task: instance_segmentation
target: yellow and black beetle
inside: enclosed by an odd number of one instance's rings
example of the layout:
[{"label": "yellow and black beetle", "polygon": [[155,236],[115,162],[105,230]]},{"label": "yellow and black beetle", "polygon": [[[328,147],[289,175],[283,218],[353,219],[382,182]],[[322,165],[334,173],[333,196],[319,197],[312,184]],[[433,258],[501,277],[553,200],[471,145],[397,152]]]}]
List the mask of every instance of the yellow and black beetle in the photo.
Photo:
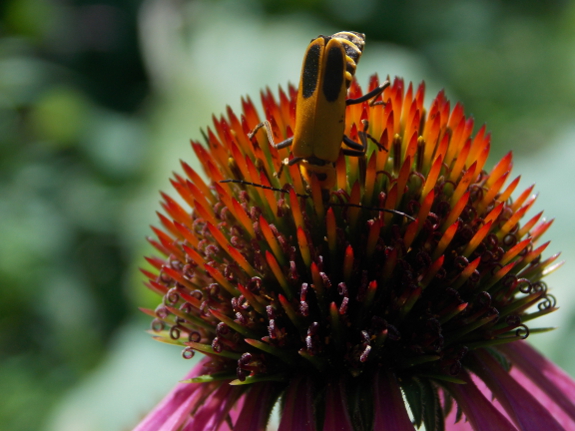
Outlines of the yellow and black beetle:
[{"label": "yellow and black beetle", "polygon": [[[265,127],[270,144],[279,149],[291,146],[291,158],[284,160],[281,167],[298,163],[306,180],[310,183],[310,176],[316,176],[322,189],[331,189],[336,181],[335,165],[341,150],[345,156],[364,156],[367,148],[367,123],[364,124],[364,129],[358,133],[361,143],[355,142],[344,134],[346,106],[360,103],[377,97],[390,83],[386,81],[374,90],[357,99],[347,99],[347,91],[351,83],[365,43],[365,34],[348,31],[343,31],[327,37],[321,35],[310,42],[304,57],[297,99],[295,128],[293,137],[276,144],[269,122],[265,121],[257,125],[249,135],[250,140],[260,128]],[[342,148],[342,141],[348,148]],[[382,150],[381,145],[372,139]]]},{"label": "yellow and black beetle", "polygon": [[[347,91],[351,83],[365,43],[365,34],[348,31],[343,31],[328,37],[322,35],[311,41],[305,53],[297,98],[294,136],[275,145],[270,123],[265,121],[257,125],[248,136],[251,140],[260,128],[265,128],[269,142],[278,150],[291,146],[291,157],[283,160],[278,176],[285,165],[299,164],[303,175],[307,182],[311,185],[311,176],[315,177],[324,192],[333,188],[336,182],[336,171],[335,164],[341,153],[348,156],[364,156],[367,150],[367,142],[368,138],[381,149],[387,150],[367,133],[367,121],[364,121],[364,129],[358,133],[361,143],[355,142],[345,135],[345,112],[348,105],[361,103],[375,98],[385,90],[390,84],[388,80],[370,92],[356,99],[347,99]],[[413,221],[413,217],[395,209],[369,208],[348,203],[343,205],[387,212],[403,216]],[[241,180],[228,179],[220,182],[236,182],[285,193],[285,190]],[[342,148],[342,142],[349,148]],[[297,195],[303,197],[310,197],[307,195]]]}]

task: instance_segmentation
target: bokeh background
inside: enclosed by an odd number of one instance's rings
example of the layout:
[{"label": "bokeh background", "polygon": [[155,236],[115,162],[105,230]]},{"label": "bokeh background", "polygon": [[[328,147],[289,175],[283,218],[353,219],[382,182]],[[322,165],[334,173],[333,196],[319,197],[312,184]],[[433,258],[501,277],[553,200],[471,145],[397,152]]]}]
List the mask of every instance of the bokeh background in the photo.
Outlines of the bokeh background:
[{"label": "bokeh background", "polygon": [[0,430],[70,431],[129,430],[191,366],[175,347],[154,343],[145,332],[150,320],[139,312],[137,306],[155,307],[159,300],[144,288],[138,270],[151,248],[144,240],[156,218],[160,189],[171,192],[168,179],[181,157],[193,163],[189,142],[229,105],[238,112],[242,94],[257,100],[259,89],[298,82],[302,56],[309,40],[318,35],[353,29],[367,34],[367,45],[356,75],[363,85],[372,72],[427,82],[427,103],[443,87],[453,103],[460,100],[479,126],[485,122],[493,135],[490,165],[512,148],[515,156],[515,174],[522,174],[521,191],[534,182],[540,197],[530,215],[544,209],[547,217],[557,219],[546,237],[553,241],[546,256],[561,250],[567,265],[546,279],[562,309],[540,324],[560,327],[554,332],[531,337],[531,341],[575,376],[575,301],[572,276],[575,272],[574,184],[575,136],[575,3],[571,1],[409,0],[220,0],[3,0],[0,4],[0,395]]}]

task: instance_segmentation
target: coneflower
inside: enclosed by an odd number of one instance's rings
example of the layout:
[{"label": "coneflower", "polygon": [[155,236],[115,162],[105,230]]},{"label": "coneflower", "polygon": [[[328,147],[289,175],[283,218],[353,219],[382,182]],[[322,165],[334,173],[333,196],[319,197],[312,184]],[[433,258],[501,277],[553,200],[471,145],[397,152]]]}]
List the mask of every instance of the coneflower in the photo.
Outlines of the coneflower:
[{"label": "coneflower", "polygon": [[[511,178],[511,152],[490,169],[485,166],[491,141],[484,125],[473,135],[474,119],[465,117],[460,103],[451,108],[442,91],[425,109],[423,83],[415,90],[396,78],[374,104],[362,103],[346,108],[346,134],[356,142],[367,119],[368,132],[380,145],[370,142],[365,158],[341,155],[335,164],[336,185],[325,191],[313,177],[305,179],[297,162],[277,173],[291,148],[275,150],[262,132],[247,138],[260,120],[251,100],[244,101],[240,119],[230,109],[206,131],[204,145],[193,141],[192,146],[204,170],[201,174],[182,161],[183,175],[176,174],[171,183],[185,205],[164,194],[157,239],[149,239],[162,256],[147,258],[155,270],[145,272],[149,287],[164,299],[151,314],[154,338],[182,346],[185,359],[199,353],[206,356],[138,426],[135,430],[265,430],[274,404],[279,403],[280,431],[333,430],[460,430],[575,430],[575,382],[523,341],[530,334],[543,331],[532,326],[532,319],[556,310],[555,302],[541,278],[558,267],[557,256],[541,257],[549,243],[540,239],[551,224],[540,213],[524,221],[524,216],[534,203],[533,186],[517,193],[519,178]],[[287,93],[279,89],[279,103],[268,90],[262,94],[263,109],[278,141],[289,137],[294,129],[297,90],[289,86]],[[360,87],[353,82],[348,97],[361,97]],[[370,91],[380,85],[374,76],[369,85]]]}]

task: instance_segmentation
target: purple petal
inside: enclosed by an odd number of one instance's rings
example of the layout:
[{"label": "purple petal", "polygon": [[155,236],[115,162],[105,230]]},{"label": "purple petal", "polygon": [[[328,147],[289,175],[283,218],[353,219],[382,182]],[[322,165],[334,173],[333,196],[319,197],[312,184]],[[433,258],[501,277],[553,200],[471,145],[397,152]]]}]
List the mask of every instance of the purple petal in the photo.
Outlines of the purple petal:
[{"label": "purple petal", "polygon": [[343,382],[333,382],[329,384],[327,391],[325,413],[325,417],[323,431],[354,431],[348,412]]},{"label": "purple petal", "polygon": [[575,420],[574,422],[557,403],[555,399],[550,398],[546,393],[531,380],[517,367],[513,367],[510,372],[511,376],[528,392],[541,404],[542,404],[564,429],[575,430]]},{"label": "purple petal", "polygon": [[[445,431],[473,431],[473,427],[464,415],[457,423],[456,423],[458,410],[462,410],[457,407],[457,403],[455,401],[451,407],[448,413],[444,419],[445,427]],[[442,404],[445,397],[443,392],[447,392],[447,389],[442,389],[439,394]]]},{"label": "purple petal", "polygon": [[315,425],[313,407],[313,402],[312,385],[310,381],[304,378],[297,378],[291,382],[284,396],[284,400],[285,404],[281,415],[281,419],[278,431],[315,431]]},{"label": "purple petal", "polygon": [[193,431],[197,430],[208,431],[216,431],[225,420],[229,412],[244,390],[244,388],[231,386],[226,382],[216,389],[194,414],[192,419],[183,429],[183,431]]},{"label": "purple petal", "polygon": [[274,403],[276,399],[276,393],[273,384],[260,383],[262,384],[254,384],[245,398],[244,405],[232,431],[265,431],[268,420]]},{"label": "purple petal", "polygon": [[445,431],[475,431],[470,423],[471,422],[466,421],[464,416],[460,421],[456,423],[456,409],[453,409],[447,417],[445,417]]},{"label": "purple petal", "polygon": [[239,416],[245,404],[246,395],[242,395],[238,401],[234,405],[230,411],[228,416],[231,420],[231,423],[228,423],[228,421],[224,421],[217,430],[220,431],[233,431],[235,422],[236,423]]},{"label": "purple petal", "polygon": [[[544,404],[548,409],[552,409],[555,405],[561,408],[562,412],[554,411],[554,416],[565,425],[569,424],[575,430],[575,423],[566,419],[568,418],[561,419],[561,417],[568,416],[575,422],[575,381],[562,370],[530,346],[525,342],[515,342],[500,347],[499,350],[506,354],[511,361],[520,371],[514,368],[512,370],[512,374],[530,393],[534,384],[548,396]],[[531,380],[526,382],[525,378]],[[537,395],[537,399],[542,400]]]},{"label": "purple petal", "polygon": [[454,420],[448,424],[446,422],[445,427],[445,431],[474,431],[473,427],[472,426],[469,422],[465,422],[463,419],[456,423],[452,423],[455,419],[455,415],[451,418],[449,415],[446,419],[450,418]]},{"label": "purple petal", "polygon": [[[467,373],[463,371],[457,376],[466,381],[466,384],[447,383],[447,387],[471,425],[474,431],[491,431],[495,430],[502,431],[518,431],[500,411],[484,396]],[[470,427],[457,428],[455,424],[446,421],[446,430],[460,430],[470,429]],[[447,417],[452,421],[455,419],[455,413]]]},{"label": "purple petal", "polygon": [[[167,431],[177,429],[189,416],[189,412],[193,405],[204,396],[207,390],[211,390],[214,386],[207,386],[204,384],[178,383],[170,392],[134,429],[134,431]],[[201,375],[209,359],[209,357],[201,361],[185,376],[183,380]]]},{"label": "purple petal", "polygon": [[401,391],[396,378],[393,374],[380,371],[376,374],[375,382],[374,411],[375,409],[374,427],[374,431],[394,430],[395,431],[414,431],[414,426],[409,418],[402,395]]},{"label": "purple petal", "polygon": [[522,431],[564,431],[564,429],[544,407],[527,391],[487,352],[478,351],[473,354],[474,361],[477,366],[473,369],[480,379],[483,380],[503,407],[509,416]]}]

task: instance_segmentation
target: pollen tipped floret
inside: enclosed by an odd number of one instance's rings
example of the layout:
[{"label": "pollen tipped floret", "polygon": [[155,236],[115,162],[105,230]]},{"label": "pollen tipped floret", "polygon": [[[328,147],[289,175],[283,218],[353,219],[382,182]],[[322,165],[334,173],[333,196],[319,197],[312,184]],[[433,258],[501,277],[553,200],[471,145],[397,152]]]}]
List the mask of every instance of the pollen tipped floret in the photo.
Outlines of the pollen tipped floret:
[{"label": "pollen tipped floret", "polygon": [[[474,119],[465,117],[461,104],[452,108],[441,91],[426,111],[423,84],[415,91],[397,78],[375,104],[364,103],[347,107],[346,134],[355,141],[367,119],[369,134],[380,145],[370,142],[365,158],[341,156],[334,166],[338,182],[332,190],[321,189],[313,177],[307,184],[297,163],[287,167],[279,178],[276,174],[290,149],[273,149],[262,132],[249,139],[247,135],[260,121],[251,100],[244,100],[241,120],[230,109],[204,133],[206,144],[191,142],[204,171],[202,175],[182,161],[184,175],[176,174],[172,183],[183,203],[163,195],[162,230],[154,228],[157,238],[149,240],[164,257],[147,259],[156,270],[146,272],[149,287],[164,297],[162,304],[153,312],[152,332],[159,339],[182,346],[184,358],[199,352],[207,356],[199,373],[189,381],[209,385],[209,393],[234,390],[234,400],[220,420],[238,421],[235,429],[262,429],[277,397],[284,396],[282,424],[307,398],[314,407],[298,413],[315,424],[283,429],[317,429],[335,420],[357,430],[379,429],[389,420],[377,403],[404,405],[400,388],[411,409],[412,418],[398,412],[397,421],[417,427],[424,423],[428,430],[441,429],[454,399],[470,422],[473,411],[461,393],[473,385],[469,372],[482,378],[480,367],[496,355],[501,365],[510,364],[500,347],[528,337],[532,319],[555,310],[555,301],[540,278],[557,267],[556,257],[540,258],[548,243],[537,244],[550,223],[537,215],[525,222],[522,218],[535,200],[530,188],[513,200],[518,180],[510,181],[512,162],[511,152],[488,173],[485,167],[491,140],[483,125],[473,136]],[[289,86],[287,94],[280,90],[278,103],[269,90],[261,94],[264,111],[278,141],[288,138],[294,129],[296,90]],[[238,398],[245,401],[235,416],[229,410]],[[350,88],[350,97],[362,96],[355,81]],[[369,90],[378,87],[377,78],[372,78]],[[193,423],[197,416],[187,416],[183,423]]]}]

